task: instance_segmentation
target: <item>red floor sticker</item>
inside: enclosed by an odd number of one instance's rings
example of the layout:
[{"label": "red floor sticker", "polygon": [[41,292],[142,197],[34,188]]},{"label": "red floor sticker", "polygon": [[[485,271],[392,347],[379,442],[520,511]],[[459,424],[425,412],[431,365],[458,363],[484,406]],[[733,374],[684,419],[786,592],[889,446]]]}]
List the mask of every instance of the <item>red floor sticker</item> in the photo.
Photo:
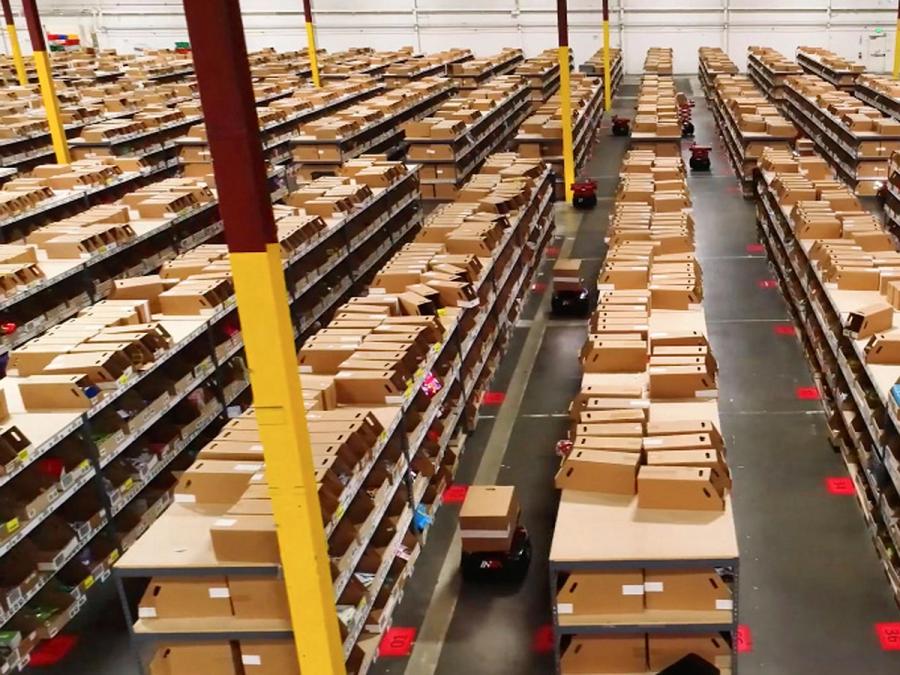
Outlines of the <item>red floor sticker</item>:
[{"label": "red floor sticker", "polygon": [[757,243],[747,244],[746,249],[747,253],[752,254],[761,254],[765,252],[765,248],[763,244]]},{"label": "red floor sticker", "polygon": [[467,494],[468,486],[464,484],[452,484],[445,489],[443,495],[442,500],[444,504],[462,503],[465,499]]},{"label": "red floor sticker", "polygon": [[407,627],[392,627],[386,631],[379,645],[378,652],[379,657],[404,657],[410,655],[417,631],[415,628]]},{"label": "red floor sticker", "polygon": [[889,623],[879,623],[875,624],[875,629],[882,649],[888,651],[900,651],[900,623],[895,622]]},{"label": "red floor sticker", "polygon": [[790,324],[776,324],[773,329],[776,335],[785,336],[796,336],[796,330],[794,326]]},{"label": "red floor sticker", "polygon": [[848,477],[829,477],[825,479],[826,487],[829,493],[833,495],[853,495],[855,491],[854,485],[852,479]]},{"label": "red floor sticker", "polygon": [[539,627],[535,632],[532,643],[532,651],[535,653],[546,653],[552,651],[554,647],[554,634],[552,625],[548,624]]},{"label": "red floor sticker", "polygon": [[66,657],[77,644],[78,638],[73,635],[60,634],[53,638],[42,642],[30,653],[29,665],[37,667],[52,666],[56,664]]},{"label": "red floor sticker", "polygon": [[798,400],[820,400],[820,396],[818,388],[814,386],[807,386],[803,387],[797,387],[795,390],[795,395]]},{"label": "red floor sticker", "polygon": [[736,633],[737,651],[739,653],[748,653],[752,651],[753,647],[752,634],[748,626],[740,624],[737,629]]},{"label": "red floor sticker", "polygon": [[484,405],[498,405],[502,404],[505,399],[505,395],[503,392],[493,391],[487,391],[483,394],[481,404]]},{"label": "red floor sticker", "polygon": [[761,289],[772,289],[777,287],[778,283],[775,279],[765,279],[757,281],[757,286]]},{"label": "red floor sticker", "polygon": [[534,282],[531,287],[531,291],[535,293],[542,293],[547,289],[547,284],[542,282]]},{"label": "red floor sticker", "polygon": [[555,246],[547,246],[545,249],[546,257],[558,257],[560,252],[560,248]]}]

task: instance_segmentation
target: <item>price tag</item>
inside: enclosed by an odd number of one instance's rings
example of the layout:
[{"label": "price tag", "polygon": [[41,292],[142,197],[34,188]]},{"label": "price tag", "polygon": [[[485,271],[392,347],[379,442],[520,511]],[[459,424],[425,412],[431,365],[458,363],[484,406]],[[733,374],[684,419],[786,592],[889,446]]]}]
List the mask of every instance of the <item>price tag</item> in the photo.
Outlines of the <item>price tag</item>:
[{"label": "price tag", "polygon": [[20,526],[20,522],[18,518],[14,518],[6,522],[5,526],[7,533],[12,533],[18,530]]},{"label": "price tag", "polygon": [[29,453],[27,449],[23,449],[25,450],[20,451],[17,456],[18,460],[22,462],[26,462],[27,461],[29,457]]},{"label": "price tag", "polygon": [[134,482],[133,478],[128,478],[123,484],[121,490],[124,493],[128,492],[133,486]]},{"label": "price tag", "polygon": [[83,582],[82,585],[85,591],[89,590],[95,583],[97,581],[93,575],[88,575]]},{"label": "price tag", "polygon": [[109,554],[108,558],[109,564],[113,564],[114,563],[119,559],[120,555],[120,554],[118,550],[114,550]]}]

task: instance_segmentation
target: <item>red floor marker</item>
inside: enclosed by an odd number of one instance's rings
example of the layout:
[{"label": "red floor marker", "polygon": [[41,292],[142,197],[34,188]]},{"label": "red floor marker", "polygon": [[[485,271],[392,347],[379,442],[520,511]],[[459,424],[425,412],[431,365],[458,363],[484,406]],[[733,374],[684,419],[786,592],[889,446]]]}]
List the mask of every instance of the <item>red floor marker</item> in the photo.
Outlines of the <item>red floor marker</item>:
[{"label": "red floor marker", "polygon": [[773,289],[777,287],[778,283],[775,279],[765,279],[757,281],[757,286],[761,289]]},{"label": "red floor marker", "polygon": [[444,504],[456,504],[461,503],[465,500],[467,493],[468,485],[462,484],[452,484],[446,488],[443,494],[442,500]]},{"label": "red floor marker", "polygon": [[757,243],[747,244],[746,249],[747,253],[752,254],[761,254],[765,252],[765,248],[763,244]]},{"label": "red floor marker", "polygon": [[531,291],[538,294],[542,293],[547,289],[547,284],[542,282],[534,282],[531,287]]},{"label": "red floor marker", "polygon": [[535,632],[532,642],[532,651],[535,653],[546,653],[552,651],[554,647],[554,634],[552,625],[548,624],[539,627]]},{"label": "red floor marker", "polygon": [[753,647],[752,634],[750,628],[744,624],[740,624],[737,629],[736,633],[737,653],[748,653],[752,651]]},{"label": "red floor marker", "polygon": [[498,405],[502,404],[505,399],[505,395],[503,392],[493,391],[487,391],[483,394],[481,404],[484,405]]},{"label": "red floor marker", "polygon": [[804,387],[797,387],[795,390],[795,395],[798,400],[820,400],[820,394],[818,388],[814,386],[808,386]]},{"label": "red floor marker", "polygon": [[833,495],[852,495],[856,492],[854,486],[852,479],[848,477],[829,477],[825,479],[826,487],[829,493]]},{"label": "red floor marker", "polygon": [[558,257],[560,252],[560,248],[555,246],[547,246],[545,249],[546,256],[551,258],[554,257]]},{"label": "red floor marker", "polygon": [[889,623],[879,623],[875,624],[875,630],[879,640],[882,649],[886,651],[900,651],[900,623],[895,622]]},{"label": "red floor marker", "polygon": [[790,324],[776,324],[773,329],[776,335],[785,336],[796,336],[796,330],[794,326]]},{"label": "red floor marker", "polygon": [[379,657],[405,657],[410,655],[414,641],[416,637],[417,629],[409,627],[392,627],[386,631],[378,647],[378,653]]},{"label": "red floor marker", "polygon": [[65,658],[75,646],[78,640],[77,636],[72,635],[60,634],[53,638],[42,642],[30,653],[29,665],[36,667],[51,666],[55,665]]}]

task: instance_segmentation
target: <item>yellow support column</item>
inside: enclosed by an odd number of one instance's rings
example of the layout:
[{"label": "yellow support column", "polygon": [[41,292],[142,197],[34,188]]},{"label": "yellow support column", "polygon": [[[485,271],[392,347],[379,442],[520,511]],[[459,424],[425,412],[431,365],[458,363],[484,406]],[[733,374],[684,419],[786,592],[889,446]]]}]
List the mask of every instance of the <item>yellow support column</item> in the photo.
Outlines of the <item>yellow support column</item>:
[{"label": "yellow support column", "polygon": [[610,38],[609,15],[608,0],[603,0],[603,40],[604,96],[605,112],[611,112],[611,75],[610,56],[609,52],[610,46]]},{"label": "yellow support column", "polygon": [[311,4],[311,0],[303,0],[306,31],[307,35],[308,51],[308,55],[310,62],[311,72],[313,83],[315,87],[321,87],[321,83],[317,57],[317,51]]},{"label": "yellow support column", "polygon": [[567,202],[572,203],[572,187],[575,181],[575,173],[573,143],[570,74],[567,16],[567,0],[557,0],[557,15],[559,46],[558,51],[558,59],[560,71],[560,84],[561,118],[563,137],[564,178],[565,186],[565,198]]},{"label": "yellow support column", "polygon": [[223,219],[256,413],[265,461],[265,474],[269,487],[299,669],[305,675],[345,675],[346,669],[335,604],[333,586],[299,376],[282,261],[267,182],[240,10],[239,0],[183,0],[216,182],[220,212]]},{"label": "yellow support column", "polygon": [[51,137],[57,164],[69,164],[71,160],[66,136],[59,110],[59,105],[51,73],[49,58],[47,52],[39,15],[35,0],[23,0],[23,11],[27,25],[33,52],[33,57],[38,78],[43,102],[50,130]]},{"label": "yellow support column", "polygon": [[21,86],[27,86],[28,82],[27,74],[19,43],[13,15],[9,0],[2,0],[2,7],[8,36],[13,59],[18,80]]},{"label": "yellow support column", "polygon": [[900,0],[898,0],[898,10],[895,34],[894,61],[893,64],[893,79],[897,79],[900,78]]}]

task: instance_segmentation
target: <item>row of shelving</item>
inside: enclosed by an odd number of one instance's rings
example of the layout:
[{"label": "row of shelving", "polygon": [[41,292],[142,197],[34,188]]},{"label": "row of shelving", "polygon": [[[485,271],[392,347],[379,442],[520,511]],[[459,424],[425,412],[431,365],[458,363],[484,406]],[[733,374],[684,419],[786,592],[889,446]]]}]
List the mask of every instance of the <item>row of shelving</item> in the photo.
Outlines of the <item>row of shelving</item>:
[{"label": "row of shelving", "polygon": [[[735,672],[737,655],[739,555],[731,504],[730,481],[717,404],[717,366],[708,342],[700,267],[695,256],[695,223],[682,159],[634,144],[623,160],[607,237],[609,248],[596,281],[597,306],[587,322],[587,338],[580,352],[582,371],[580,390],[570,406],[571,427],[554,484],[561,493],[550,554],[551,594],[556,672],[562,674],[594,672],[625,673],[662,672],[691,654],[707,662],[710,671]],[[554,285],[563,288],[582,283],[580,260],[559,261],[554,270]],[[654,52],[647,57],[652,69],[666,69],[666,56]]]},{"label": "row of shelving", "polygon": [[[154,495],[163,483],[169,493],[174,482],[168,469],[191,458],[184,450],[207,429],[220,427],[235,401],[245,393],[248,385],[240,351],[242,347],[232,298],[210,316],[201,320],[161,318],[177,341],[144,372],[129,379],[86,412],[11,413],[11,421],[33,442],[4,475],[7,491],[20,482],[20,475],[61,456],[66,468],[80,456],[75,467],[78,473],[64,472],[53,501],[27,521],[6,521],[6,539],[1,543],[5,568],[12,551],[21,559],[17,546],[31,533],[58,521],[58,514],[68,512],[70,505],[94,497],[97,508],[104,510],[105,531],[119,532],[122,523],[133,524],[104,555],[104,560],[120,556],[136,536],[136,528],[145,529],[151,520],[135,512],[131,505],[148,501],[144,495]],[[414,168],[346,217],[329,224],[327,231],[285,260],[286,275],[292,280],[295,268],[308,267],[293,286],[295,329],[300,338],[352,288],[352,284],[400,244],[420,220],[415,199],[416,176]],[[99,541],[94,534],[64,543],[74,547],[68,560],[85,557]],[[22,606],[31,598],[41,601],[49,576],[40,587],[20,594]],[[6,629],[21,625],[21,605],[17,614],[10,609]],[[311,289],[318,291],[301,315],[297,302],[309,297]],[[47,626],[37,626],[28,636],[50,637]],[[327,279],[345,277],[352,283],[334,285],[329,294]],[[373,229],[384,232],[385,242],[373,242]],[[124,404],[132,417],[123,424],[120,417]],[[28,379],[8,378],[7,388]],[[27,661],[27,651],[19,650],[19,663]],[[193,418],[185,412],[197,408]],[[128,469],[121,460],[129,457]],[[314,265],[306,265],[318,255]]]},{"label": "row of shelving", "polygon": [[[458,421],[472,415],[500,346],[552,227],[550,174],[546,170],[531,181],[526,202],[510,214],[509,226],[471,285],[478,302],[442,308],[430,321],[439,320],[444,329],[438,342],[433,342],[402,397],[379,412],[383,431],[367,462],[363,463],[326,524],[345,653],[350,672],[363,673],[372,662],[380,633],[390,625],[390,618],[421,547],[417,536],[440,503],[440,494],[452,474],[459,448],[451,447]],[[180,569],[192,577],[231,575],[262,577],[278,572],[278,561],[234,564],[219,561],[208,544],[212,519],[191,511],[190,503],[182,498],[117,564],[118,574],[129,577],[174,577]],[[136,640],[164,641],[177,653],[179,642],[197,640],[238,640],[243,653],[252,653],[257,640],[284,640],[280,647],[291,655],[290,623],[282,617],[250,622],[229,616],[188,622],[149,615],[145,604],[133,627]],[[188,545],[191,565],[186,569],[169,553]],[[370,293],[363,301],[376,302],[389,297],[390,293]],[[355,403],[356,408],[376,404]]]},{"label": "row of shelving", "polygon": [[793,124],[785,119],[777,109],[762,96],[754,82],[746,76],[737,74],[737,68],[720,48],[701,48],[699,62],[700,81],[720,134],[726,148],[726,153],[740,183],[745,197],[753,197],[753,172],[764,149],[768,147],[781,148],[790,147],[797,132]]},{"label": "row of shelving", "polygon": [[870,286],[857,286],[825,274],[813,254],[818,240],[799,236],[792,225],[790,208],[780,203],[775,184],[777,173],[764,166],[756,175],[757,211],[759,225],[823,400],[831,440],[846,462],[868,530],[874,541],[895,597],[900,603],[900,567],[897,563],[897,553],[900,549],[900,430],[892,388],[900,371],[900,366],[887,363],[871,363],[867,353],[867,338],[857,339],[850,335],[846,317],[867,304],[883,302],[883,296]]}]

